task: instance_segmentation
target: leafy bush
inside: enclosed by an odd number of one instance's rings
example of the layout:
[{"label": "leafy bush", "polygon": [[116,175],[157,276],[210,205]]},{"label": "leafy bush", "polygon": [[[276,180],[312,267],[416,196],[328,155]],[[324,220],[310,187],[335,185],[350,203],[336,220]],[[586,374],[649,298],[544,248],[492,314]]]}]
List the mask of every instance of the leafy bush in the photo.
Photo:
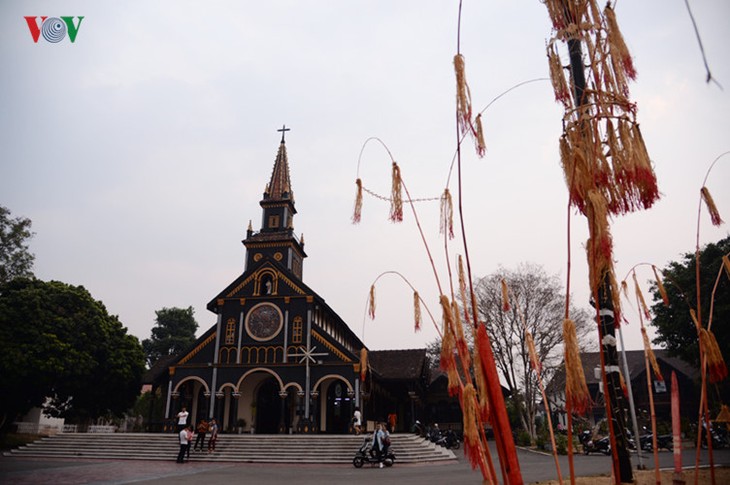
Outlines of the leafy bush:
[{"label": "leafy bush", "polygon": [[525,430],[519,430],[517,434],[516,441],[518,446],[530,446],[531,444],[531,438],[529,433]]}]

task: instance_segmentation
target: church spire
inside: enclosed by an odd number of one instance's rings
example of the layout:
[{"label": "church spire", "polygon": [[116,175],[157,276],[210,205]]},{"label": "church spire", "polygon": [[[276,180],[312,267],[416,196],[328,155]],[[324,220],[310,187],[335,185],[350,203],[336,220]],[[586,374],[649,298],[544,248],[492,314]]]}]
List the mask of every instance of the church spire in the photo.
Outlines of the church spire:
[{"label": "church spire", "polygon": [[293,199],[293,193],[291,189],[291,185],[288,160],[285,142],[285,132],[291,130],[284,125],[282,129],[276,130],[282,132],[282,137],[270,180],[266,188],[264,199],[275,200]]}]

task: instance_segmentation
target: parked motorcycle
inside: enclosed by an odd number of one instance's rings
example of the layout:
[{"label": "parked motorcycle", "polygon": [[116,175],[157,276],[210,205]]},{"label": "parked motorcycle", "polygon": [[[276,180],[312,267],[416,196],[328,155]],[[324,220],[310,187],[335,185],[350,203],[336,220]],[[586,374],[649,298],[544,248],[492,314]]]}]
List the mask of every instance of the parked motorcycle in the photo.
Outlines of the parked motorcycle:
[{"label": "parked motorcycle", "polygon": [[460,446],[460,441],[457,435],[453,430],[449,429],[438,436],[435,443],[448,449],[458,449]]},{"label": "parked motorcycle", "polygon": [[580,435],[580,440],[583,446],[584,455],[588,455],[591,453],[602,453],[605,455],[611,455],[611,447],[609,437],[605,437],[597,440],[592,440],[592,432],[589,430],[584,430]]},{"label": "parked motorcycle", "polygon": [[[361,468],[366,463],[370,464],[374,466],[379,464],[380,462],[375,452],[372,448],[372,435],[370,435],[365,437],[353,460],[353,465],[357,468]],[[393,465],[396,459],[395,455],[392,450],[392,447],[388,447],[386,454],[383,458],[382,462],[385,466],[389,467]]]},{"label": "parked motorcycle", "polygon": [[[657,450],[666,449],[672,452],[673,448],[673,436],[670,434],[663,435],[657,435]],[[653,452],[653,434],[649,433],[641,436],[640,439],[640,445],[642,450],[649,452]]]}]

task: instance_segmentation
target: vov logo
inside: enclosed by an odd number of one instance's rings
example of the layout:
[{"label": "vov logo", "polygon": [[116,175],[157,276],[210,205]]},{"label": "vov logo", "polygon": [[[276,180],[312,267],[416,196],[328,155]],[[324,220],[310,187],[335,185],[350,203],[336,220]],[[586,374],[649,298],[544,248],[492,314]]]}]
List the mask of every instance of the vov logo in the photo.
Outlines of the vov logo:
[{"label": "vov logo", "polygon": [[74,43],[84,16],[77,16],[78,22],[74,25],[74,16],[69,16],[53,17],[41,16],[39,25],[37,16],[25,16],[33,41],[37,44],[41,34],[48,43],[57,43],[63,40],[67,34],[71,43]]}]

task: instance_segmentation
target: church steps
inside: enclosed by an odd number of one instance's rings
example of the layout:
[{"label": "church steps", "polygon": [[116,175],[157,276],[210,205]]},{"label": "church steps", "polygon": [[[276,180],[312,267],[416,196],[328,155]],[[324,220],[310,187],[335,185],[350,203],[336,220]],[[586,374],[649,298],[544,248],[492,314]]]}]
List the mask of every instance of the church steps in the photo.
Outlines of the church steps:
[{"label": "church steps", "polygon": [[[344,464],[351,463],[355,453],[362,443],[364,437],[349,435],[238,435],[224,434],[219,437],[217,449],[214,453],[190,451],[190,461],[236,462],[251,463],[317,463]],[[173,460],[179,449],[176,434],[117,433],[113,434],[69,434],[55,435],[13,450],[5,455],[14,456],[57,458],[119,459],[140,460]],[[419,463],[456,459],[453,453],[411,434],[394,434],[392,448],[396,454],[398,463]]]}]

